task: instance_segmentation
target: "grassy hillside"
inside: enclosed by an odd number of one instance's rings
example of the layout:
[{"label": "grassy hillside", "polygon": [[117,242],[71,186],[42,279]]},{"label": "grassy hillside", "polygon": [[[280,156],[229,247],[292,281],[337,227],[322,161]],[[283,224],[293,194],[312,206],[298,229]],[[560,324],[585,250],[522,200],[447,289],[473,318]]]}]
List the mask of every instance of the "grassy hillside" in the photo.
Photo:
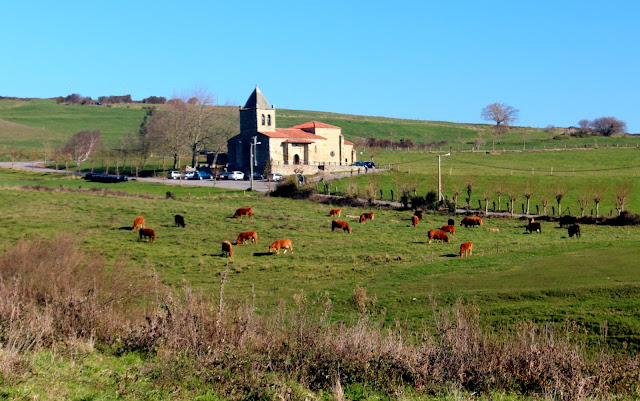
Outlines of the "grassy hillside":
[{"label": "grassy hillside", "polygon": [[[495,325],[523,320],[548,321],[578,320],[591,330],[607,319],[612,338],[640,347],[640,327],[635,319],[640,291],[640,276],[635,256],[640,231],[635,227],[585,226],[582,239],[568,239],[566,230],[556,228],[556,224],[543,223],[543,234],[525,234],[523,222],[509,219],[489,219],[484,229],[465,229],[458,226],[455,238],[450,244],[427,244],[426,231],[445,224],[447,216],[428,215],[416,229],[410,225],[410,212],[377,209],[374,223],[358,224],[355,219],[363,209],[343,207],[343,218],[352,224],[352,235],[331,231],[327,204],[211,191],[207,188],[176,189],[179,200],[166,200],[157,185],[129,182],[122,185],[92,184],[45,175],[3,171],[1,175],[0,200],[5,207],[1,216],[0,235],[6,248],[23,238],[53,238],[60,233],[72,233],[84,249],[99,252],[111,261],[123,257],[134,263],[157,271],[164,283],[181,289],[185,282],[207,293],[216,293],[220,274],[228,267],[231,271],[226,295],[239,302],[254,293],[259,304],[272,306],[302,291],[314,298],[328,292],[337,318],[352,319],[357,311],[351,300],[353,290],[360,285],[377,298],[376,310],[385,312],[385,321],[405,320],[417,328],[431,317],[430,296],[435,296],[442,305],[452,305],[459,297],[479,305],[485,320]],[[220,240],[234,241],[240,231],[257,230],[260,244],[233,247],[236,253],[232,259],[221,257]],[[137,241],[137,232],[119,229],[131,225],[135,216],[146,216],[147,226],[156,229],[159,238],[154,244]],[[295,253],[277,256],[267,253],[268,244],[278,238],[292,238]],[[469,240],[474,242],[474,256],[467,259],[456,258],[460,243]],[[230,219],[236,207],[247,206],[254,208],[255,219]],[[54,191],[20,190],[20,183],[34,185],[41,183]],[[185,215],[187,229],[173,227],[174,214]],[[121,195],[86,190],[91,188],[124,189]],[[500,233],[487,233],[486,227],[498,227]],[[123,196],[127,193],[139,193],[145,196]],[[55,190],[63,186],[74,192]]]},{"label": "grassy hillside", "polygon": [[[579,147],[638,146],[640,142],[639,136],[575,138],[563,134],[565,130],[557,129],[551,132],[536,128],[514,127],[502,137],[501,143],[493,142],[493,126],[484,124],[465,124],[431,121],[409,120],[283,109],[277,111],[277,127],[287,127],[311,120],[317,120],[341,127],[346,139],[359,143],[370,137],[398,142],[404,138],[409,138],[417,145],[434,142],[447,141],[442,150],[469,150],[476,146],[476,140],[480,135],[485,143],[480,149],[531,149]],[[100,130],[107,146],[115,147],[124,136],[137,134],[144,113],[142,104],[103,106],[90,106],[57,104],[54,100],[39,99],[31,100],[4,100],[0,101],[0,158],[7,159],[11,157],[42,158],[46,147],[48,151],[62,145],[70,135],[81,130]],[[237,119],[237,107],[216,106]]]}]

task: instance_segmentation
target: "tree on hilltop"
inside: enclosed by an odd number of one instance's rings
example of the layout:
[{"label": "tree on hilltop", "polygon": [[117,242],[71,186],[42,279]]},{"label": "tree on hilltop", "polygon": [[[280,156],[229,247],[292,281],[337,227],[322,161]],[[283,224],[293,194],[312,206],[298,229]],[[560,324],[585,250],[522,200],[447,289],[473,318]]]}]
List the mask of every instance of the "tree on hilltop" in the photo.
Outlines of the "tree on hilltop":
[{"label": "tree on hilltop", "polygon": [[590,124],[592,129],[598,133],[603,136],[609,136],[620,133],[625,133],[627,128],[625,122],[614,117],[602,117],[594,120]]},{"label": "tree on hilltop", "polygon": [[499,144],[501,141],[501,137],[506,131],[510,123],[517,122],[519,110],[511,106],[501,103],[493,103],[482,109],[481,116],[484,120],[496,122],[495,128],[495,135],[497,138]]}]

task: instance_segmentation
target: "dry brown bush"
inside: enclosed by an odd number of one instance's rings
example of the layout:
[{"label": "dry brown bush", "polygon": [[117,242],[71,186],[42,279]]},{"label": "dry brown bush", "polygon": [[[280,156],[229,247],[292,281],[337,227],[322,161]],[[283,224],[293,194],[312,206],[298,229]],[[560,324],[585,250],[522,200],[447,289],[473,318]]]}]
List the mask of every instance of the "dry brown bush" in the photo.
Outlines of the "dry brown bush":
[{"label": "dry brown bush", "polygon": [[[26,351],[76,340],[97,341],[121,352],[142,351],[154,356],[145,369],[155,370],[160,386],[173,382],[197,385],[205,383],[218,393],[233,399],[252,398],[305,397],[308,391],[321,389],[341,398],[343,386],[362,383],[377,391],[393,394],[398,388],[412,388],[423,393],[461,389],[471,392],[499,391],[565,400],[580,400],[589,398],[636,397],[640,394],[640,356],[613,352],[605,348],[590,353],[586,352],[584,331],[572,323],[559,327],[523,322],[516,331],[496,331],[483,326],[477,307],[460,303],[440,311],[435,306],[430,329],[414,330],[399,324],[387,326],[371,312],[373,304],[363,287],[354,292],[354,303],[367,311],[350,323],[331,321],[332,306],[327,294],[311,300],[305,293],[296,294],[290,308],[282,301],[273,311],[265,307],[258,314],[253,299],[237,305],[227,305],[222,296],[213,301],[186,288],[179,296],[158,286],[153,287],[135,279],[123,264],[116,263],[108,269],[103,260],[80,253],[69,238],[61,237],[54,241],[21,242],[0,257],[0,373],[20,365],[20,356]],[[150,312],[134,308],[134,301],[151,295],[156,297],[144,301]],[[224,292],[224,274],[220,294]]]}]

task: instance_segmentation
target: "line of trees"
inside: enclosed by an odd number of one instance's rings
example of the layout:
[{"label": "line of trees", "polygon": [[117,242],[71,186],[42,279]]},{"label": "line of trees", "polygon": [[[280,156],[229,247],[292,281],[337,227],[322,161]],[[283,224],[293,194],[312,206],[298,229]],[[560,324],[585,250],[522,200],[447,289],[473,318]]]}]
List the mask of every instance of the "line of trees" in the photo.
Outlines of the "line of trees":
[{"label": "line of trees", "polygon": [[441,146],[448,144],[448,141],[445,140],[441,141],[419,144],[414,143],[411,138],[402,138],[399,142],[395,142],[391,140],[384,139],[380,139],[369,137],[364,142],[359,144],[369,148],[390,149],[399,149],[428,148],[436,147]]},{"label": "line of trees", "polygon": [[176,98],[169,100],[164,108],[148,107],[140,125],[138,133],[127,135],[121,139],[115,149],[104,149],[100,131],[80,131],[71,136],[65,145],[55,151],[54,158],[56,162],[61,159],[74,162],[78,166],[100,153],[107,159],[114,159],[117,166],[121,160],[125,164],[128,159],[133,160],[138,170],[143,170],[149,158],[154,155],[170,155],[173,159],[173,169],[178,169],[180,164],[180,155],[187,153],[191,156],[191,165],[195,167],[199,151],[210,150],[216,152],[214,160],[216,160],[219,152],[226,150],[226,141],[238,132],[237,121],[231,114],[213,107],[212,97],[201,91],[185,99]]}]

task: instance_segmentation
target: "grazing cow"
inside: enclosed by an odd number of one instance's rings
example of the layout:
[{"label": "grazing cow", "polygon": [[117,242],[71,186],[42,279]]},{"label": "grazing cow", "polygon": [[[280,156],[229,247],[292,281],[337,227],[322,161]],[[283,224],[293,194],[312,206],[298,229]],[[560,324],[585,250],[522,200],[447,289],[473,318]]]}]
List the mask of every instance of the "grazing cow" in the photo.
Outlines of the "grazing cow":
[{"label": "grazing cow", "polygon": [[236,243],[236,245],[240,244],[246,244],[247,240],[251,240],[253,243],[257,244],[258,237],[256,231],[249,231],[247,232],[241,232],[238,237]]},{"label": "grazing cow", "polygon": [[415,210],[414,212],[414,216],[416,216],[419,220],[423,219],[423,211],[419,210]]},{"label": "grazing cow", "polygon": [[279,251],[280,249],[284,249],[284,254],[286,254],[287,249],[291,250],[291,253],[293,253],[293,249],[292,244],[290,239],[283,239],[281,240],[277,240],[272,243],[269,247],[269,253],[276,249],[276,251],[279,256]]},{"label": "grazing cow", "polygon": [[433,240],[440,241],[449,242],[449,239],[445,232],[441,230],[430,230],[429,229],[428,234],[429,244]]},{"label": "grazing cow", "polygon": [[560,226],[560,228],[563,228],[565,226],[575,225],[577,222],[577,217],[568,215],[565,215],[561,217],[559,222]]},{"label": "grazing cow", "polygon": [[454,219],[448,219],[447,225],[455,225],[455,223]]},{"label": "grazing cow", "polygon": [[455,236],[455,225],[446,225],[442,227],[441,226],[441,230],[447,233],[449,233],[453,236]]},{"label": "grazing cow", "polygon": [[367,213],[363,213],[360,217],[359,222],[362,223],[366,223],[364,222],[368,219],[372,221],[374,220],[374,214],[373,212],[369,212]]},{"label": "grazing cow", "polygon": [[469,257],[472,255],[472,251],[473,245],[471,241],[467,241],[469,242],[465,242],[460,245],[460,258],[467,256],[467,252]]},{"label": "grazing cow", "polygon": [[575,224],[568,227],[568,234],[571,239],[575,234],[577,238],[580,238],[581,236],[581,230],[579,225]]},{"label": "grazing cow", "polygon": [[495,232],[499,232],[500,231],[499,228],[489,228],[489,231]]},{"label": "grazing cow", "polygon": [[144,227],[145,225],[145,220],[143,216],[139,216],[134,219],[133,228],[133,230],[136,230],[137,228]]},{"label": "grazing cow", "polygon": [[147,237],[148,238],[149,238],[151,242],[155,242],[156,238],[156,235],[153,229],[147,228],[140,228],[139,233],[139,239],[138,241],[142,240],[144,236],[145,242]]},{"label": "grazing cow", "polygon": [[351,229],[349,225],[346,221],[338,220],[332,220],[332,232],[333,232],[335,228],[341,229],[346,232],[351,233]]},{"label": "grazing cow", "polygon": [[247,215],[251,218],[253,218],[253,213],[252,208],[238,208],[232,218],[238,218],[238,217],[242,218],[242,216]]},{"label": "grazing cow", "polygon": [[482,227],[483,223],[481,217],[475,216],[466,216],[468,217],[464,217],[460,223],[460,227],[464,225],[466,227],[472,226],[473,227],[477,226]]},{"label": "grazing cow", "polygon": [[340,217],[341,215],[341,208],[334,208],[336,209],[331,209],[328,216],[336,216]]},{"label": "grazing cow", "polygon": [[526,231],[532,233],[535,231],[541,233],[541,225],[540,223],[532,222],[534,223],[529,223],[526,227]]},{"label": "grazing cow", "polygon": [[174,217],[175,225],[178,227],[183,227],[183,229],[186,225],[185,224],[184,217],[181,215],[175,215]]},{"label": "grazing cow", "polygon": [[413,216],[412,217],[412,223],[414,227],[417,227],[419,219],[419,217],[415,215]]},{"label": "grazing cow", "polygon": [[233,256],[232,245],[229,241],[222,241],[222,251],[224,256],[232,257]]}]

